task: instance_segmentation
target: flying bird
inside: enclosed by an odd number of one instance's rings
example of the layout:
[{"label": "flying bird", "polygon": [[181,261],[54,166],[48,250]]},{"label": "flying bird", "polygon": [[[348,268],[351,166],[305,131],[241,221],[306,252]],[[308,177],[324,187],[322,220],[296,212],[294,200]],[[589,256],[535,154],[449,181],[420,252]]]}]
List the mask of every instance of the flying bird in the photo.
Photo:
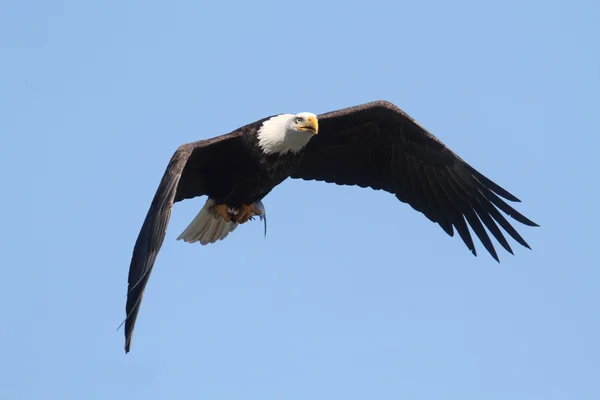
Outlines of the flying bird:
[{"label": "flying bird", "polygon": [[261,200],[275,187],[288,178],[321,181],[343,185],[351,185],[389,192],[438,225],[451,237],[456,231],[473,255],[477,255],[468,224],[494,259],[500,261],[484,225],[506,251],[513,253],[500,227],[522,246],[531,248],[498,210],[503,212],[524,225],[538,226],[506,203],[502,198],[514,202],[521,202],[516,197],[477,171],[399,108],[388,101],[376,101],[317,115],[308,112],[274,115],[243,126],[225,135],[182,145],[174,153],[160,182],[134,247],[129,271],[125,326],[125,353],[129,352],[134,328],[146,285],[165,236],[173,204],[186,199],[208,196],[204,206],[177,239],[190,243],[198,242],[204,245],[223,239],[240,225],[255,218],[266,219],[266,210]]}]

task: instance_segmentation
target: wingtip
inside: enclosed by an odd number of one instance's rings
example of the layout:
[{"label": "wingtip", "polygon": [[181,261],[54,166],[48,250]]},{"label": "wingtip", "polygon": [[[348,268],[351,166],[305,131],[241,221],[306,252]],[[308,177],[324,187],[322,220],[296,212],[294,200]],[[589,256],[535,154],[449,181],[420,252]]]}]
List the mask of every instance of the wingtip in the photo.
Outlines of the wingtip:
[{"label": "wingtip", "polygon": [[489,254],[493,255],[491,256],[498,262],[496,263],[500,263],[500,260],[498,255],[495,251]]},{"label": "wingtip", "polygon": [[126,354],[128,354],[130,351],[131,342],[131,338],[126,338],[126,342],[124,347],[125,353]]}]

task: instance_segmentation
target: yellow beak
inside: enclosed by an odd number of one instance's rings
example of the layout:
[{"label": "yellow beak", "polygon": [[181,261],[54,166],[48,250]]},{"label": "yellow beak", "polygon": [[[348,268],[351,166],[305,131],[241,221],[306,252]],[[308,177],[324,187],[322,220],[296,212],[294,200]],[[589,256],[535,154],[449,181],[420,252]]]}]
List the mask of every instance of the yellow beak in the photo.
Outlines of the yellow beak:
[{"label": "yellow beak", "polygon": [[309,116],[307,120],[304,125],[299,126],[298,130],[308,130],[316,134],[318,133],[318,122],[317,118],[313,116]]}]

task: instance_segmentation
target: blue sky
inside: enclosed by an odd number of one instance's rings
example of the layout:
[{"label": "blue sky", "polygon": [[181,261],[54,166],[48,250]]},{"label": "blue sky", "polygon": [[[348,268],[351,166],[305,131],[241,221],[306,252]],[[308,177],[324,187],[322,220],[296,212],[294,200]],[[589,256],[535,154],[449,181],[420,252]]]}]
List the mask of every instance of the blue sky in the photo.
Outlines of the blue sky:
[{"label": "blue sky", "polygon": [[[592,1],[317,2],[172,2],[110,1],[4,2],[0,5],[0,164],[4,190],[3,258],[0,398],[11,399],[119,399],[123,398],[290,399],[599,399],[600,267],[596,257],[600,168],[597,156],[600,101],[600,4]],[[128,268],[133,245],[169,157],[180,144],[225,133],[264,116],[282,112],[310,111],[319,113],[378,99],[393,101],[430,130],[467,161],[524,201],[516,207],[542,228],[517,227],[534,251],[514,245],[515,257],[502,251],[499,265],[476,243],[480,256],[473,257],[458,237],[450,238],[440,228],[388,194],[311,182],[287,181],[265,199],[270,227],[265,241],[258,221],[242,227],[224,241],[204,247],[175,240],[204,202],[203,198],[177,204],[141,309],[130,354],[124,355],[122,329]]]}]

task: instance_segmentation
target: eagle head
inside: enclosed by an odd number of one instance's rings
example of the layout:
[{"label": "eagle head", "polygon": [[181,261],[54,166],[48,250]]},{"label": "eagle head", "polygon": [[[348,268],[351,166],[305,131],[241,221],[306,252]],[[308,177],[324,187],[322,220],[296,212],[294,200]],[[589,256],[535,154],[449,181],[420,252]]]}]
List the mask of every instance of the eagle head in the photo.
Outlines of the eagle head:
[{"label": "eagle head", "polygon": [[313,137],[319,132],[318,119],[315,114],[308,112],[303,112],[296,114],[282,114],[271,117],[263,122],[257,133],[258,143],[264,152],[268,154],[276,153],[280,154],[284,154],[288,152],[299,152],[309,141]]},{"label": "eagle head", "polygon": [[316,115],[312,113],[307,112],[303,112],[295,115],[290,125],[290,129],[299,132],[305,132],[314,134],[318,134],[318,119]]}]

